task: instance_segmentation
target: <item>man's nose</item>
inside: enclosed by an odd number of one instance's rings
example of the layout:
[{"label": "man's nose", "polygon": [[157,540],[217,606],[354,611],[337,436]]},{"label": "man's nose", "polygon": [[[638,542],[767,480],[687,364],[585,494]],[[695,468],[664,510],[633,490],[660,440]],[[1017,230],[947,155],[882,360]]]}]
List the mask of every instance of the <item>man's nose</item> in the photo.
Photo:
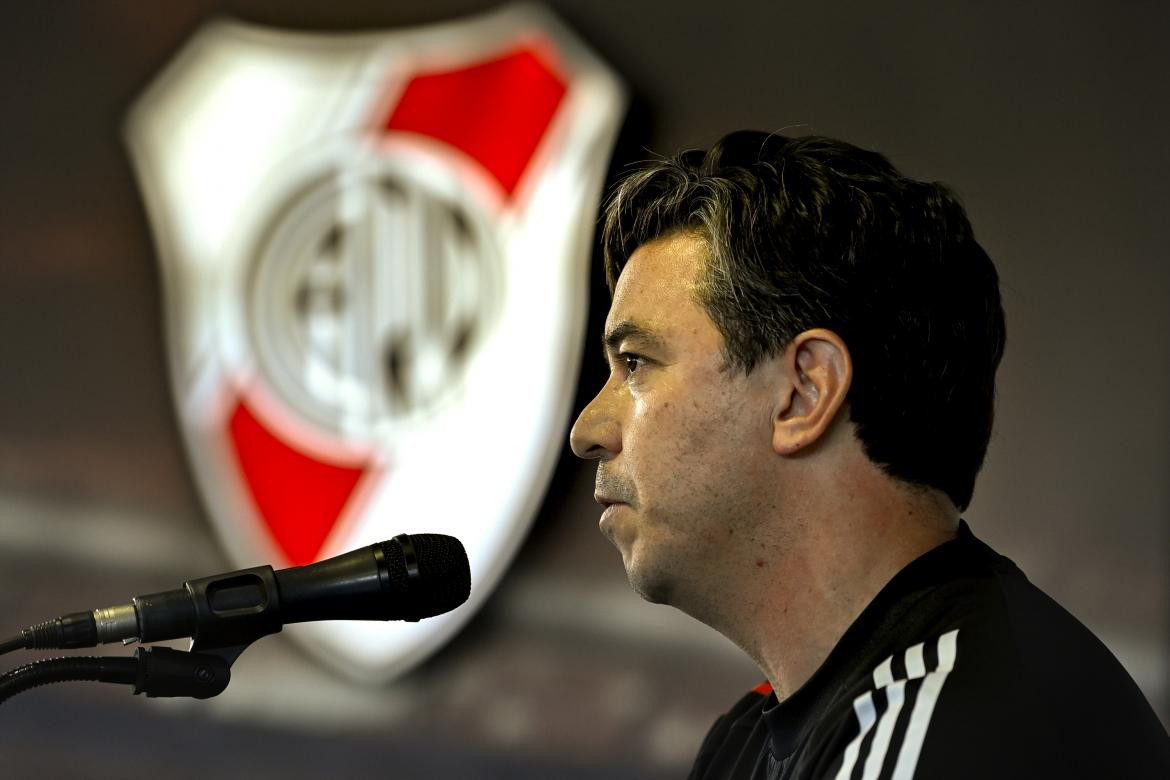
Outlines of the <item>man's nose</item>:
[{"label": "man's nose", "polygon": [[607,389],[603,388],[593,400],[581,412],[570,431],[570,443],[575,456],[586,459],[608,459],[617,455],[621,450],[621,429],[614,414],[611,401],[607,397]]}]

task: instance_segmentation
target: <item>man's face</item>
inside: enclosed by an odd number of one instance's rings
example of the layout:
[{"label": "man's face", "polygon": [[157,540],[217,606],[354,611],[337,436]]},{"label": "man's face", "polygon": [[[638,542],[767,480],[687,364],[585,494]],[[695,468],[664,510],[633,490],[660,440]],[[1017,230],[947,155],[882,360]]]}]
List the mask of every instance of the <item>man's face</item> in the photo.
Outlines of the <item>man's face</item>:
[{"label": "man's face", "polygon": [[605,327],[606,353],[611,375],[599,393],[581,413],[571,432],[572,448],[579,457],[599,459],[595,498],[605,506],[599,527],[620,551],[631,583],[646,599],[698,610],[728,576],[727,566],[742,564],[731,551],[750,545],[757,519],[767,513],[771,468],[775,464],[770,442],[774,397],[761,370],[747,376],[724,365],[722,336],[695,297],[695,287],[708,254],[701,240],[689,234],[675,234],[643,245],[632,254],[618,281]]}]

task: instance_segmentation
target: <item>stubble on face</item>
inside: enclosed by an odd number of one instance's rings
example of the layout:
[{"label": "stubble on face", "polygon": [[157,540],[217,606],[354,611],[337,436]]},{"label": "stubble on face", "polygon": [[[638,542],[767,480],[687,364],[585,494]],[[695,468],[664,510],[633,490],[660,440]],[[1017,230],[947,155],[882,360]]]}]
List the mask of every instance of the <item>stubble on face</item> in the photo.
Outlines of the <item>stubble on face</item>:
[{"label": "stubble on face", "polygon": [[748,450],[760,450],[762,442],[749,437],[751,410],[737,398],[737,389],[726,373],[714,373],[694,382],[693,399],[678,405],[686,406],[661,427],[673,429],[673,448],[660,447],[661,458],[652,464],[638,463],[638,473],[655,488],[635,513],[638,521],[626,568],[632,587],[650,602],[671,604],[707,622],[706,612],[725,599],[729,582],[738,578],[739,549],[754,542],[763,505],[756,490],[759,484],[749,466]]}]

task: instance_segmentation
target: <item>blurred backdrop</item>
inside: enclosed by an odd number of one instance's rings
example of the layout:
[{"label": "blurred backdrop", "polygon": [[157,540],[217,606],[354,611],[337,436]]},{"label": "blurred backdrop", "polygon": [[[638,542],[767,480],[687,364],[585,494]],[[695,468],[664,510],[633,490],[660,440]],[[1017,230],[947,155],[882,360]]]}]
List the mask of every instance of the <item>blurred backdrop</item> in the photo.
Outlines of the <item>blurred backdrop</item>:
[{"label": "blurred backdrop", "polygon": [[[967,519],[975,530],[1096,632],[1130,670],[1166,723],[1170,716],[1170,275],[1164,230],[1170,157],[1167,144],[1170,7],[1160,3],[894,4],[710,1],[560,2],[546,4],[624,78],[633,100],[610,168],[711,141],[740,127],[833,135],[884,152],[912,176],[946,181],[957,190],[1001,275],[1010,337],[1000,376],[996,434]],[[6,634],[60,613],[117,603],[228,568],[185,462],[166,369],[159,276],[152,239],[121,133],[126,109],[197,28],[218,15],[286,29],[329,31],[396,28],[457,18],[495,5],[474,0],[285,2],[176,0],[165,4],[122,2],[7,3],[1,13],[0,264],[0,607]],[[498,590],[456,639],[416,670],[386,686],[358,685],[326,670],[282,636],[263,639],[237,662],[229,691],[209,702],[144,700],[121,687],[75,684],[28,692],[0,709],[0,772],[10,777],[117,777],[150,770],[169,776],[311,777],[662,778],[683,776],[705,730],[760,675],[728,642],[670,609],[644,604],[627,589],[619,556],[597,532],[591,466],[574,462],[565,443],[532,529]],[[599,269],[593,271],[587,348],[573,415],[603,382],[595,344],[608,301]],[[483,446],[483,469],[507,469]]]}]

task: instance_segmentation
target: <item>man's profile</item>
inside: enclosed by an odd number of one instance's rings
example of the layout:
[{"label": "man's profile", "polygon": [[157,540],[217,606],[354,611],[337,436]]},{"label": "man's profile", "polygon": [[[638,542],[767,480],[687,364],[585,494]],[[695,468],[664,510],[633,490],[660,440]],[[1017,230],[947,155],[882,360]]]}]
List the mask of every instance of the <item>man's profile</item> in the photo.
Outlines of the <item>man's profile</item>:
[{"label": "man's profile", "polygon": [[959,515],[968,507],[991,435],[996,371],[1004,349],[1005,329],[995,266],[976,241],[963,208],[944,186],[903,177],[882,155],[823,137],[794,138],[747,131],[729,134],[712,148],[650,163],[623,179],[606,207],[603,243],[612,303],[603,333],[610,377],[573,426],[572,447],[579,456],[598,460],[595,497],[604,507],[600,528],[619,550],[631,585],[646,599],[674,606],[724,634],[750,656],[768,679],[716,722],[699,751],[692,778],[1170,777],[1170,740],[1135,684],[1104,646],[1004,558],[976,539]]}]

